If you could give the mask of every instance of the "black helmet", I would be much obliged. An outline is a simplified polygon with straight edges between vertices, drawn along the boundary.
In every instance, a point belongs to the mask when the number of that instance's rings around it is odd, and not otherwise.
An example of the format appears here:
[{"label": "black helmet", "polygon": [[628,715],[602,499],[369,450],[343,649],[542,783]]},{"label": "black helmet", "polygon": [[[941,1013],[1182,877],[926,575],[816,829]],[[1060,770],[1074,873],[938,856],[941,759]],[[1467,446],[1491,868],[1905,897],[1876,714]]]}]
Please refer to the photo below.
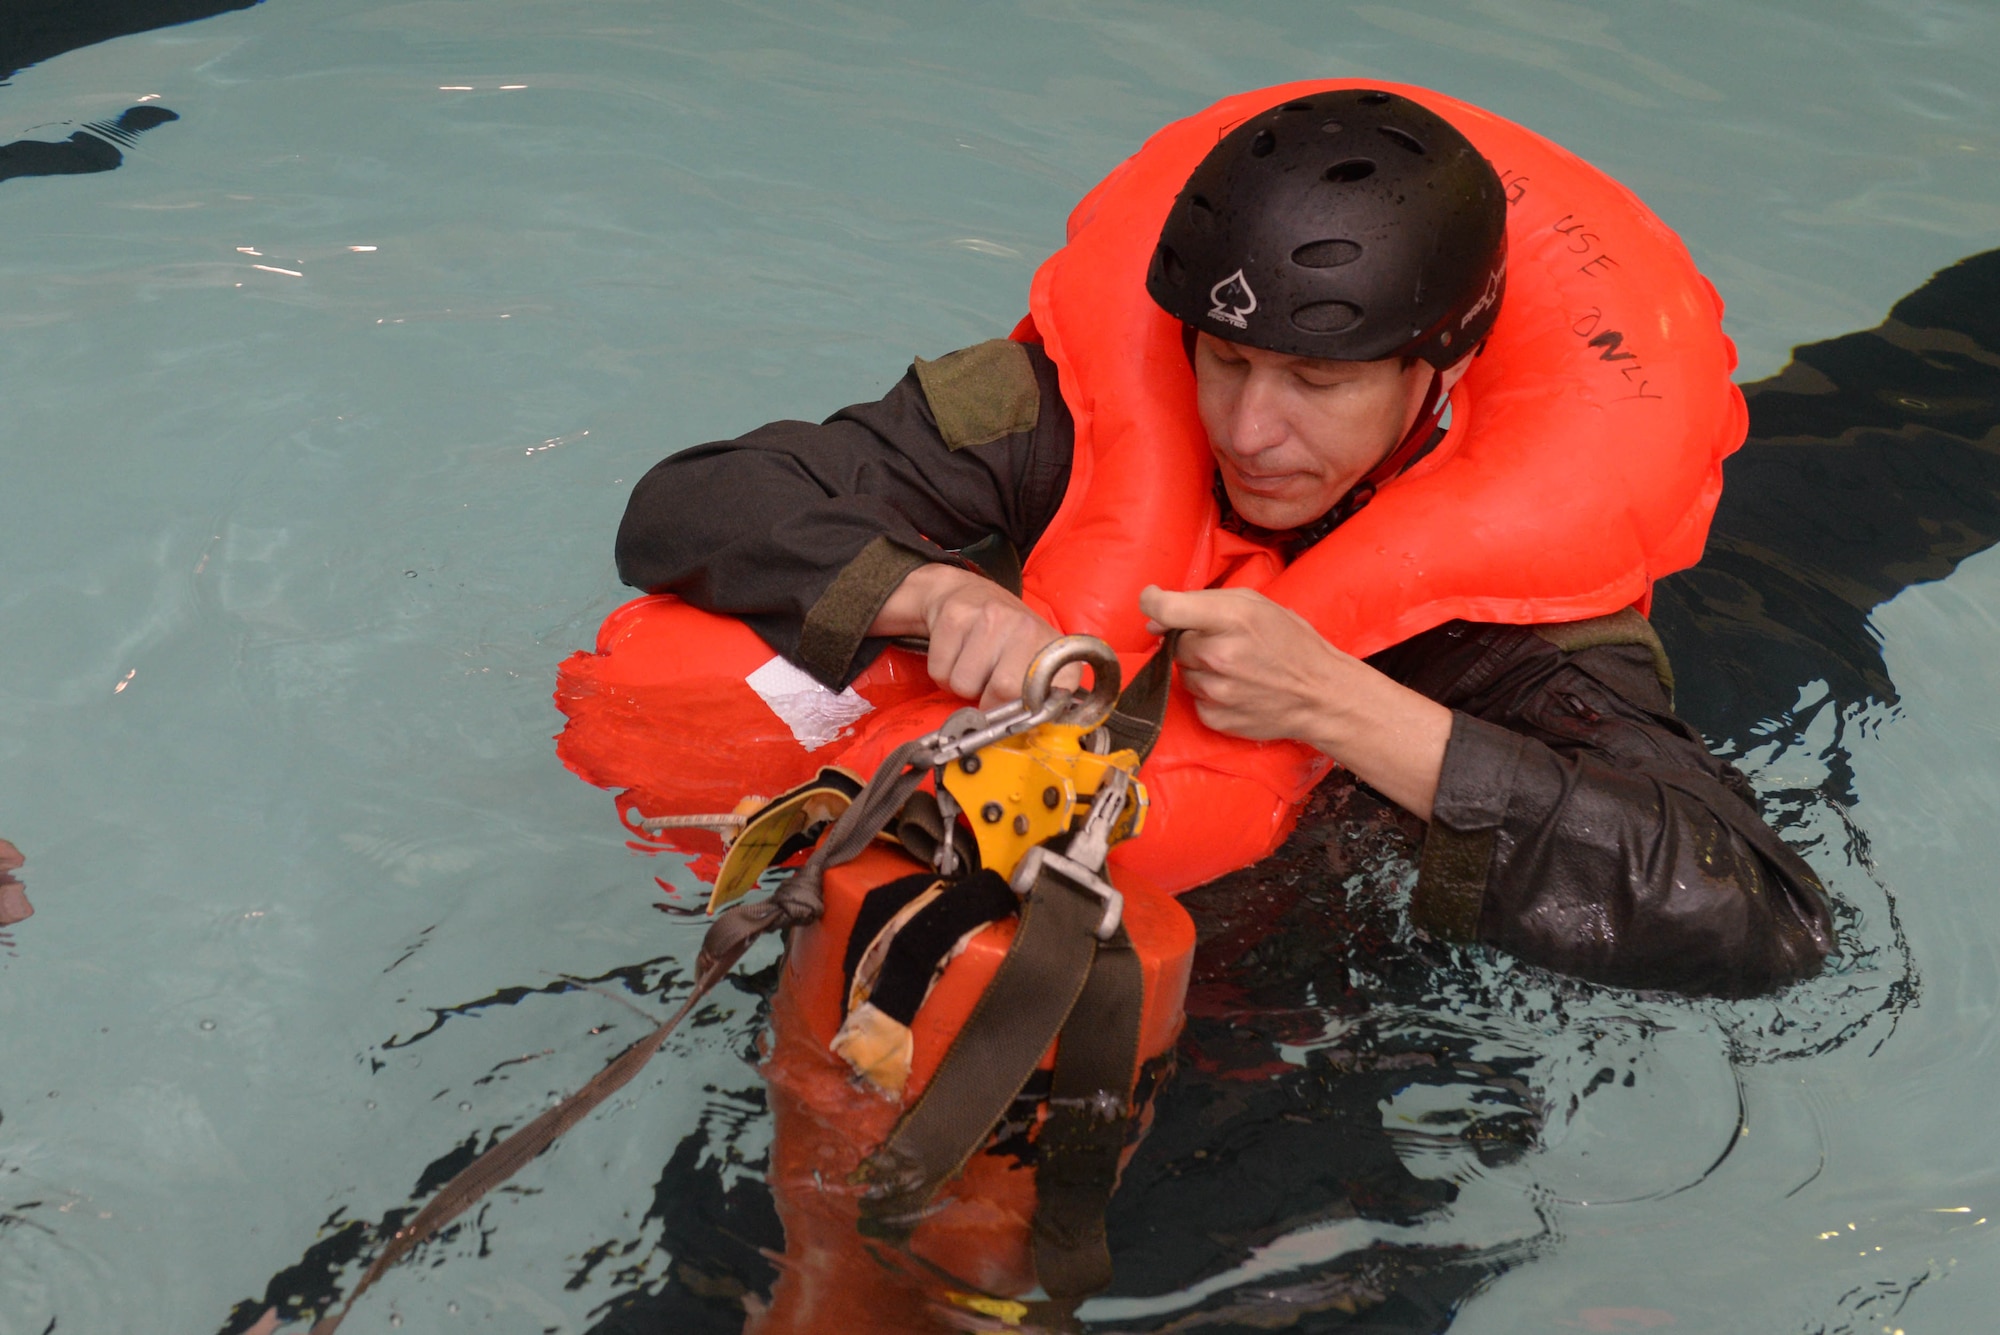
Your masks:
[{"label": "black helmet", "polygon": [[1359,362],[1413,355],[1443,369],[1475,349],[1493,324],[1504,284],[1506,203],[1498,175],[1482,155],[1448,122],[1412,100],[1382,91],[1342,90],[1290,100],[1246,121],[1220,140],[1188,178],[1166,222],[1147,277],[1148,292],[1160,306],[1195,330],[1287,355]]}]

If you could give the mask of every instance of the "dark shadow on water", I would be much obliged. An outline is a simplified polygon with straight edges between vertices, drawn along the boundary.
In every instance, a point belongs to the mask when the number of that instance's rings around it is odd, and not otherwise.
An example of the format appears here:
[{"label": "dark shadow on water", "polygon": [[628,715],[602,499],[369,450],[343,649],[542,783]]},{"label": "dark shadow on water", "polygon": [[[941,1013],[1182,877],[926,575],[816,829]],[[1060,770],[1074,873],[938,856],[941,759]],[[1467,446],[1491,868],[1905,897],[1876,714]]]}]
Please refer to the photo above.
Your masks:
[{"label": "dark shadow on water", "polygon": [[251,8],[262,0],[7,0],[0,8],[0,83],[5,83],[21,70],[64,53],[123,36],[183,24],[229,12]]},{"label": "dark shadow on water", "polygon": [[[1422,829],[1414,820],[1350,782],[1328,782],[1316,792],[1295,833],[1271,859],[1182,896],[1198,926],[1198,948],[1176,1073],[1158,1097],[1154,1125],[1126,1170],[1108,1218],[1117,1271],[1111,1297],[1156,1298],[1229,1276],[1210,1299],[1151,1318],[1092,1324],[1094,1332],[1350,1331],[1427,1333],[1446,1330],[1458,1305],[1519,1258],[1519,1245],[1491,1250],[1360,1242],[1377,1226],[1405,1227],[1442,1216],[1459,1195],[1455,1182],[1414,1174],[1382,1117],[1384,1101],[1419,1085],[1449,1096],[1440,1103],[1481,1111],[1421,1129],[1432,1144],[1452,1143],[1489,1168],[1514,1161],[1533,1145],[1540,1114],[1518,1068],[1477,1060],[1470,1039],[1443,1026],[1412,1026],[1389,1018],[1383,1002],[1407,1005],[1433,997],[1438,960],[1400,939],[1394,895],[1354,891],[1357,886],[1385,887],[1412,871]],[[1330,1243],[1345,1229],[1354,1234],[1322,1260],[1287,1263],[1266,1277],[1245,1270],[1259,1249],[1319,1226]]]},{"label": "dark shadow on water", "polygon": [[[1109,1213],[1118,1298],[1133,1306],[1213,1282],[1208,1298],[1160,1305],[1155,1316],[1089,1323],[1091,1332],[1325,1332],[1420,1335],[1446,1330],[1464,1301],[1554,1240],[1546,1231],[1486,1249],[1367,1242],[1372,1230],[1449,1219],[1459,1185],[1412,1170],[1412,1144],[1490,1170],[1532,1153],[1546,1117],[1525,1065],[1479,1059],[1457,1012],[1437,999],[1451,961],[1403,932],[1394,885],[1407,883],[1420,832],[1408,818],[1351,784],[1328,783],[1275,857],[1185,897],[1201,936],[1178,1061]],[[1706,562],[1662,585],[1654,614],[1679,669],[1681,711],[1727,751],[1797,740],[1817,712],[1897,699],[1869,614],[1910,584],[1941,578],[2000,538],[2000,251],[1950,267],[1899,304],[1879,328],[1799,348],[1783,373],[1749,387],[1752,439],[1733,460]],[[663,1330],[732,1333],[743,1328],[746,1298],[769,1293],[782,1236],[754,1144],[768,1115],[759,1087],[707,1091],[698,1121],[662,1169],[649,1211],[621,1236],[578,1241],[568,1288],[610,1280],[615,1294],[592,1312],[591,1335]],[[224,1331],[243,1331],[270,1305],[290,1316],[321,1310],[422,1198],[481,1146],[469,1138],[423,1172],[408,1205],[367,1224],[336,1215],[297,1265],[273,1277],[262,1300],[240,1304]],[[1258,1249],[1317,1227],[1329,1254],[1256,1274]],[[514,988],[436,1014],[418,1042],[461,1014],[572,990],[579,981]],[[1401,1131],[1385,1126],[1384,1102],[1423,1085],[1440,1111]],[[1849,772],[1837,737],[1824,795],[1844,799]],[[429,1246],[434,1258],[482,1229],[477,1213]],[[605,976],[640,994],[658,961]],[[1566,1096],[1586,1100],[1613,1074],[1609,1068]],[[1559,1021],[1566,995],[1549,980]]]},{"label": "dark shadow on water", "polygon": [[[250,8],[262,0],[0,0],[0,85],[5,83],[21,70],[76,49],[116,38]],[[113,120],[91,122],[61,140],[22,139],[0,146],[0,181],[21,177],[91,174],[116,169],[140,132],[179,118],[175,113],[157,105],[138,105]]]},{"label": "dark shadow on water", "polygon": [[139,134],[158,125],[179,119],[177,114],[161,106],[141,105],[130,108],[113,122],[90,122],[61,142],[22,140],[0,146],[0,182],[18,177],[88,174],[112,170],[121,165],[123,157],[118,145],[130,147]]},{"label": "dark shadow on water", "polygon": [[[1750,440],[1726,465],[1726,484],[1704,560],[1697,568],[1661,582],[1653,617],[1677,665],[1679,710],[1712,738],[1747,749],[1763,737],[1801,729],[1819,708],[1831,706],[1839,717],[1868,700],[1893,705],[1898,698],[1868,616],[1907,586],[1945,578],[1964,560],[2000,541],[2000,254],[1997,249],[1948,267],[1898,304],[1877,328],[1801,347],[1780,374],[1745,387],[1751,410]],[[1836,797],[1849,797],[1843,754],[1835,758]]]}]

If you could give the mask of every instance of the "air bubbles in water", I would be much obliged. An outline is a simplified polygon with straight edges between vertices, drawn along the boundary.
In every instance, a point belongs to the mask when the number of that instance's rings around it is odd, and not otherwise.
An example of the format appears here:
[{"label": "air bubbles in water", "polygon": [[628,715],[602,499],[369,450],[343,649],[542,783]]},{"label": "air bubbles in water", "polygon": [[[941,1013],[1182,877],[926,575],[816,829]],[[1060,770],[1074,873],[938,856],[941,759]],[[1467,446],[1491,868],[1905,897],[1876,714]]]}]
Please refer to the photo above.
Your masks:
[{"label": "air bubbles in water", "polygon": [[204,1031],[213,1031],[216,1027],[216,1022],[211,1019],[204,1019],[199,1022],[199,1027]]},{"label": "air bubbles in water", "polygon": [[460,1101],[458,1105],[459,1110],[463,1112],[469,1112],[472,1108],[472,1104],[468,1101]]}]

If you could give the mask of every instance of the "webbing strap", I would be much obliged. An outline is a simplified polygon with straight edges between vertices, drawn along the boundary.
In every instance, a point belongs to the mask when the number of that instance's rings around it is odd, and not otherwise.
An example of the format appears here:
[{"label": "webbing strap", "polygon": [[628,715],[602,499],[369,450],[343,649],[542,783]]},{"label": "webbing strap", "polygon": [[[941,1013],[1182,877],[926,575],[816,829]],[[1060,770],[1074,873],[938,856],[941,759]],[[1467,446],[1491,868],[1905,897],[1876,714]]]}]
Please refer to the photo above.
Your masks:
[{"label": "webbing strap", "polygon": [[930,753],[922,738],[900,745],[886,757],[854,800],[830,827],[804,865],[764,900],[738,903],[721,914],[708,929],[697,962],[697,970],[705,974],[713,960],[740,957],[756,939],[768,931],[816,922],[824,910],[822,882],[826,868],[851,861],[894,819],[924,776],[923,759]]},{"label": "webbing strap", "polygon": [[1130,749],[1137,752],[1141,761],[1146,759],[1156,744],[1162,731],[1170,693],[1172,665],[1181,630],[1169,630],[1161,645],[1120,693],[1111,716],[1104,725],[1111,739],[1113,749]]},{"label": "webbing strap", "polygon": [[1100,901],[1046,873],[1038,879],[1024,905],[1016,939],[915,1106],[906,1113],[883,1146],[864,1162],[855,1177],[864,1186],[861,1227],[866,1234],[902,1241],[921,1220],[935,1193],[984,1143],[1068,1019],[1088,979],[1098,946],[1094,931],[1103,914]]},{"label": "webbing strap", "polygon": [[308,1335],[335,1335],[353,1306],[387,1270],[418,1245],[425,1242],[550,1147],[552,1143],[638,1074],[681,1022],[740,957],[739,953],[707,963],[686,1000],[663,1024],[624,1050],[583,1086],[492,1147],[447,1182],[411,1222],[396,1231],[339,1308],[316,1321]]},{"label": "webbing strap", "polygon": [[1143,969],[1122,926],[1111,941],[1100,945],[1083,992],[1060,1032],[1047,1118],[1037,1139],[1037,1208],[1033,1223],[1035,1269],[1045,1291],[1056,1300],[1081,1298],[1107,1287],[1113,1275],[1104,1222],[1131,1121],[1130,1093],[1136,1068],[1143,1006]]},{"label": "webbing strap", "polygon": [[506,1180],[637,1074],[658,1050],[680,1021],[766,931],[816,921],[824,909],[820,882],[826,867],[852,860],[896,815],[925,773],[916,764],[926,752],[921,740],[900,746],[885,759],[869,783],[830,828],[805,866],[766,900],[733,906],[712,924],[697,959],[697,982],[689,997],[665,1024],[627,1049],[581,1088],[492,1148],[451,1180],[412,1222],[399,1231],[367,1270],[341,1307],[315,1324],[310,1335],[333,1335],[355,1303],[388,1268]]}]

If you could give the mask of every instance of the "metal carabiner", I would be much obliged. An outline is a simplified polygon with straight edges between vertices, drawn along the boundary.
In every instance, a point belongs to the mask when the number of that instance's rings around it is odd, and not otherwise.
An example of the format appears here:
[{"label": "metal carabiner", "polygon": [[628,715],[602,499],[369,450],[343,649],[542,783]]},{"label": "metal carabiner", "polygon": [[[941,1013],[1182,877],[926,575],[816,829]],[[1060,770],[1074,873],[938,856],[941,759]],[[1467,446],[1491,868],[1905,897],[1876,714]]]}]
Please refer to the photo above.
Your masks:
[{"label": "metal carabiner", "polygon": [[1068,697],[1055,721],[1089,730],[1106,721],[1114,710],[1121,688],[1121,665],[1111,645],[1094,636],[1065,635],[1045,646],[1031,661],[1023,685],[1021,702],[1031,714],[1040,714],[1052,696],[1054,678],[1063,668],[1080,663],[1090,666],[1093,676],[1091,688],[1083,694],[1057,693]]},{"label": "metal carabiner", "polygon": [[[1050,642],[1033,658],[1025,675],[1021,697],[985,712],[969,707],[956,711],[942,727],[920,739],[932,767],[942,766],[996,742],[1053,721],[1090,730],[1111,717],[1121,686],[1121,667],[1115,651],[1104,641],[1093,636],[1067,635]],[[1088,665],[1094,674],[1091,689],[1080,695],[1052,687],[1055,676],[1064,668],[1077,663]]]}]

